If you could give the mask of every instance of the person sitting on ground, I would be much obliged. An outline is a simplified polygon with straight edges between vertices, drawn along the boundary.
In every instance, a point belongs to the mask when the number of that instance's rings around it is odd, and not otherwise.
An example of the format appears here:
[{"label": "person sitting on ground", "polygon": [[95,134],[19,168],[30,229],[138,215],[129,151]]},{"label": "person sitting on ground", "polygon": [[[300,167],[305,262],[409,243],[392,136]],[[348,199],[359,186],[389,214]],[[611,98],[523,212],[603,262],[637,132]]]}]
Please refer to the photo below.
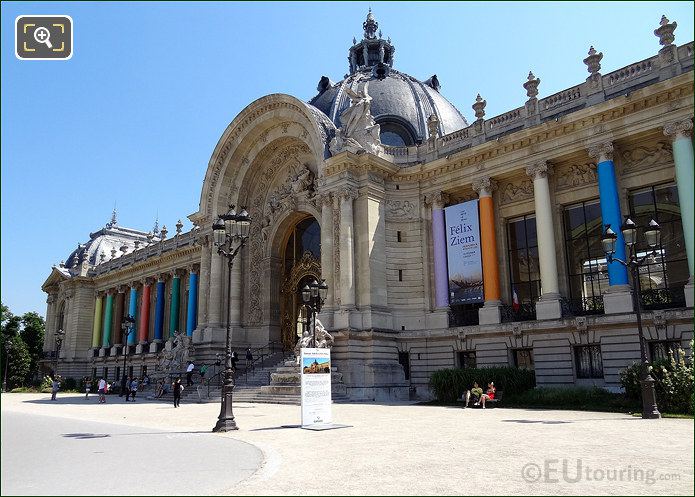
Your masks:
[{"label": "person sitting on ground", "polygon": [[479,400],[483,393],[483,391],[475,381],[471,389],[466,391],[465,396],[466,402],[464,407],[468,407],[471,396],[474,398],[474,405],[479,405]]},{"label": "person sitting on ground", "polygon": [[481,400],[480,401],[482,405],[482,408],[485,409],[485,406],[486,400],[493,400],[495,397],[496,387],[495,389],[494,384],[495,383],[492,382],[488,383],[488,387],[486,393],[481,396]]}]

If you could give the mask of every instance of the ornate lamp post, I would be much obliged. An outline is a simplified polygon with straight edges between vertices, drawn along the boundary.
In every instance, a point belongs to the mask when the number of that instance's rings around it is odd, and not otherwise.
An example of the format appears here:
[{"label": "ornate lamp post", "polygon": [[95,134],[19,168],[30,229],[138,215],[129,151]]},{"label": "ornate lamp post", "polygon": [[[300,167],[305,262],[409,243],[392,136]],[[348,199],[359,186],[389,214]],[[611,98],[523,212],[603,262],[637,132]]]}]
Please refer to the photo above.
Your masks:
[{"label": "ornate lamp post", "polygon": [[5,392],[7,391],[7,377],[9,358],[9,354],[13,344],[12,345],[12,340],[8,339],[5,343],[5,350],[6,354],[5,359],[5,365],[3,385],[2,391]]},{"label": "ornate lamp post", "polygon": [[308,310],[308,323],[313,323],[313,346],[316,347],[316,316],[321,310],[322,305],[325,301],[328,287],[323,279],[320,284],[314,279],[310,284],[305,285],[302,291],[302,298]]},{"label": "ornate lamp post", "polygon": [[[129,349],[128,338],[131,332],[134,332],[135,319],[133,316],[127,315],[123,319],[121,326],[123,331],[124,341],[124,354],[123,375],[127,377],[127,358]],[[127,384],[125,389],[129,388]]]},{"label": "ornate lamp post", "polygon": [[57,375],[57,368],[60,351],[65,335],[65,331],[59,328],[54,334],[56,346],[56,350],[54,360],[54,366],[53,370],[55,375]]},{"label": "ornate lamp post", "polygon": [[234,417],[232,409],[232,398],[234,386],[234,375],[231,358],[232,354],[230,334],[230,315],[229,311],[231,303],[231,278],[233,263],[235,258],[248,239],[251,220],[246,209],[242,208],[241,212],[237,214],[235,206],[231,205],[229,211],[218,218],[212,226],[214,240],[219,255],[224,256],[228,262],[227,303],[226,348],[224,382],[221,399],[221,408],[217,423],[212,432],[226,432],[238,429]]},{"label": "ornate lamp post", "polygon": [[641,373],[642,419],[656,419],[661,417],[657,407],[654,383],[647,354],[646,344],[643,332],[641,313],[641,286],[639,272],[639,268],[657,254],[657,248],[660,244],[660,228],[657,222],[652,219],[644,232],[644,238],[652,251],[638,258],[636,243],[638,229],[634,222],[628,217],[620,228],[628,249],[626,261],[614,257],[617,235],[611,228],[609,223],[605,225],[605,232],[601,241],[608,262],[618,262],[629,269],[632,277],[633,285],[632,299],[636,314],[642,364]]}]

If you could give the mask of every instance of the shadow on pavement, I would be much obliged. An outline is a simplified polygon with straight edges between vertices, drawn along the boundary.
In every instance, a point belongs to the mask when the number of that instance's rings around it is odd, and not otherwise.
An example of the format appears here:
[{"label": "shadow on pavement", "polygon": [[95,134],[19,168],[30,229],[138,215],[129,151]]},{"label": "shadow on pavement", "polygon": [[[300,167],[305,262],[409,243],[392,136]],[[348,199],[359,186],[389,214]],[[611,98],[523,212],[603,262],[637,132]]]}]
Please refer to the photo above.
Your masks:
[{"label": "shadow on pavement", "polygon": [[511,419],[501,420],[503,422],[511,422],[525,424],[566,424],[573,423],[573,421],[549,420],[533,420],[517,419],[519,420]]}]

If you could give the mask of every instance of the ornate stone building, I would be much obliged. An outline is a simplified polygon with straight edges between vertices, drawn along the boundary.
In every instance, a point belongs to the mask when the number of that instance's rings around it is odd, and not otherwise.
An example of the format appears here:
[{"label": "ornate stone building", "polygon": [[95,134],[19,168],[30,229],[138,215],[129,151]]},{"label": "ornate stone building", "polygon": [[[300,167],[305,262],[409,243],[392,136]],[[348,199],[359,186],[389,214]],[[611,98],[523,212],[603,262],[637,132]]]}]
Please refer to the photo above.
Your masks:
[{"label": "ornate stone building", "polygon": [[[371,11],[363,26],[365,35],[348,50],[349,72],[338,84],[322,76],[317,94],[308,104],[285,94],[270,94],[249,104],[224,131],[210,159],[197,211],[189,216],[195,229],[168,237],[165,228],[150,233],[119,227],[115,218],[54,268],[42,288],[48,295],[46,353],[48,367],[55,350],[54,331],[67,332],[57,362],[62,376],[119,375],[125,349],[121,325],[126,314],[136,318],[135,332],[128,335],[129,366],[137,374],[154,369],[160,353],[177,331],[188,336],[196,363],[211,362],[223,349],[227,319],[231,324],[233,345],[239,349],[280,343],[287,352],[294,348],[300,319],[300,290],[310,278],[325,278],[329,291],[320,318],[335,339],[332,357],[353,399],[402,399],[412,395],[428,397],[427,379],[436,368],[505,365],[534,368],[539,385],[593,384],[618,389],[618,371],[640,358],[629,276],[616,262],[608,265],[600,243],[604,223],[618,227],[628,214],[642,227],[653,218],[662,226],[662,241],[657,254],[640,271],[645,328],[652,358],[679,346],[688,350],[693,330],[694,214],[693,203],[693,43],[674,45],[675,24],[664,18],[654,32],[657,55],[602,75],[601,54],[592,47],[584,61],[589,76],[574,87],[540,98],[540,80],[531,73],[521,82],[527,98],[520,107],[488,119],[480,94],[472,105],[475,118],[471,125],[442,95],[437,75],[422,81],[395,69],[395,45],[383,38]],[[449,305],[444,207],[478,198],[484,303]],[[233,268],[228,309],[226,265],[212,244],[211,223],[232,204],[248,208],[252,221],[250,239]]]}]

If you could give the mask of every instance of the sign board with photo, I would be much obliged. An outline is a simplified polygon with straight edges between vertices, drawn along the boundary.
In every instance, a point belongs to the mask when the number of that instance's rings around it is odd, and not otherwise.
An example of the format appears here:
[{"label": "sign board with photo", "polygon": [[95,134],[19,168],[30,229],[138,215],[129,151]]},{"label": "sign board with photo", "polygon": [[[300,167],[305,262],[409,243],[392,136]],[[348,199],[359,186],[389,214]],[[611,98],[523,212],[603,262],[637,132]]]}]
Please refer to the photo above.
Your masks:
[{"label": "sign board with photo", "polygon": [[448,265],[450,305],[483,302],[483,285],[478,207],[478,200],[472,200],[447,207],[445,209],[447,259]]},{"label": "sign board with photo", "polygon": [[332,423],[331,400],[331,373],[330,348],[302,348],[300,356],[301,382],[301,423],[303,427],[328,424]]}]

